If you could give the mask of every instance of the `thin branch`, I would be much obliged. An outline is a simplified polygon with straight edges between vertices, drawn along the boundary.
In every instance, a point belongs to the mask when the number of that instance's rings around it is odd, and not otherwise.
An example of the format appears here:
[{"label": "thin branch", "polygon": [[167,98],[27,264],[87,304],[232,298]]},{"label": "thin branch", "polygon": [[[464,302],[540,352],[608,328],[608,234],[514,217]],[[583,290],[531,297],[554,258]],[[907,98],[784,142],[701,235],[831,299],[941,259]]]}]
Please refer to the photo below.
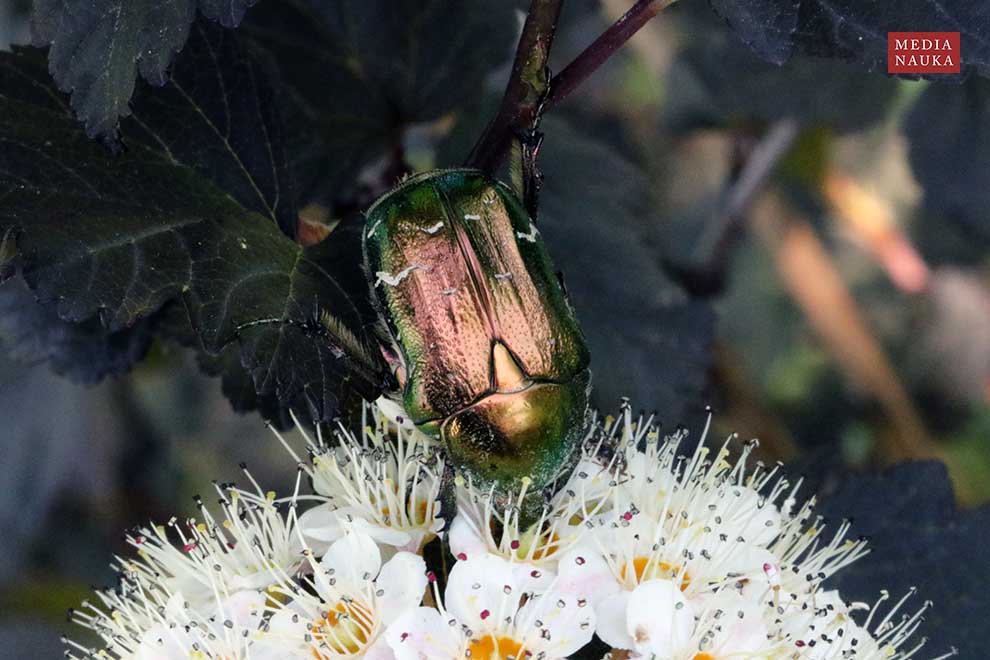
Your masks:
[{"label": "thin branch", "polygon": [[723,190],[719,207],[704,229],[687,262],[669,262],[664,265],[692,295],[704,297],[721,292],[731,255],[731,249],[749,210],[754,200],[763,189],[782,158],[786,155],[797,138],[800,131],[800,125],[795,119],[785,118],[773,123],[755,146],[748,150],[738,168]]},{"label": "thin branch", "polygon": [[787,153],[799,134],[800,124],[792,118],[784,118],[773,123],[750,153],[738,176],[726,194],[724,206],[715,224],[718,236],[723,237],[731,233],[733,226],[740,223],[756,195],[762,189],[782,157]]},{"label": "thin branch", "polygon": [[551,80],[548,106],[552,106],[568,96],[606,61],[652,18],[675,0],[638,0],[632,7],[558,74]]},{"label": "thin branch", "polygon": [[555,34],[563,0],[532,0],[517,48],[511,75],[497,113],[476,144],[467,160],[467,165],[491,172],[497,169],[509,147],[514,134],[529,128],[546,93],[548,81],[546,73],[549,54]]},{"label": "thin branch", "polygon": [[511,77],[497,114],[480,138],[466,161],[467,165],[491,172],[498,168],[510,146],[512,137],[531,126],[542,103],[548,108],[568,96],[651,19],[675,0],[639,0],[573,61],[549,82],[549,92],[547,96],[546,66],[563,0],[533,0],[517,50]]}]

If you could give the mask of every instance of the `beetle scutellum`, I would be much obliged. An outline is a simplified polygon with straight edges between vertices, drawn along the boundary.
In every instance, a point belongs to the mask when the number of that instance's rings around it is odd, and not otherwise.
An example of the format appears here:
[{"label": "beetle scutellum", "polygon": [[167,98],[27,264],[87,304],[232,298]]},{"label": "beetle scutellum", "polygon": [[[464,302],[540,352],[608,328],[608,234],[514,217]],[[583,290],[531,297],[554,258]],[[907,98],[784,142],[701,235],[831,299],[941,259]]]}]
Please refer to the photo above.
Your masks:
[{"label": "beetle scutellum", "polygon": [[476,170],[461,169],[429,172],[413,176],[379,199],[366,213],[364,255],[376,303],[393,342],[389,361],[400,387],[400,405],[420,430],[442,441],[454,466],[479,480],[509,489],[528,476],[538,488],[548,483],[573,454],[582,434],[590,390],[589,352],[572,309],[566,298],[537,229],[519,199],[509,188]]}]

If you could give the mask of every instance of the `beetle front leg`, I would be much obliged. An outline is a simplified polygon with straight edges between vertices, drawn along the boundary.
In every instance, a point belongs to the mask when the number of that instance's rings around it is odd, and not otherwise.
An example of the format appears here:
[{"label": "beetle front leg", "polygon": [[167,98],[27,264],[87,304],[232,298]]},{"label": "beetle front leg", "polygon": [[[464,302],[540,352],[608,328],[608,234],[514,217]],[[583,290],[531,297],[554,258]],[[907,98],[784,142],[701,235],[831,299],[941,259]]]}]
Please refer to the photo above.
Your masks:
[{"label": "beetle front leg", "polygon": [[543,133],[535,130],[519,137],[521,147],[522,189],[523,203],[533,221],[537,220],[539,196],[543,178],[537,162],[539,150],[544,137]]},{"label": "beetle front leg", "polygon": [[545,82],[544,90],[535,110],[530,126],[522,131],[517,131],[516,137],[520,144],[522,180],[522,200],[530,216],[534,221],[537,219],[539,195],[542,184],[543,174],[539,169],[537,160],[544,136],[538,129],[544,111],[545,111],[550,92],[551,73],[549,67],[544,67]]}]

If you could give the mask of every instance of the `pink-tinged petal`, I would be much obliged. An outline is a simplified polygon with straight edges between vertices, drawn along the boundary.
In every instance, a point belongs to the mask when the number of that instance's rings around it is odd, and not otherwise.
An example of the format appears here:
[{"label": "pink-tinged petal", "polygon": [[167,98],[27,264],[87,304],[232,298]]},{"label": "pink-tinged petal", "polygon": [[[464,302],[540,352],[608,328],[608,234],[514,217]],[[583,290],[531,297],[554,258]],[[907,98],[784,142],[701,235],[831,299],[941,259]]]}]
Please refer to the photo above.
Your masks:
[{"label": "pink-tinged petal", "polygon": [[516,621],[528,626],[525,635],[525,647],[535,653],[544,652],[547,658],[566,658],[590,642],[594,634],[596,618],[594,608],[585,600],[582,605],[577,599],[553,591],[531,599],[520,609]]},{"label": "pink-tinged petal", "polygon": [[385,639],[398,660],[447,660],[460,657],[465,643],[461,636],[459,626],[451,626],[436,609],[421,607],[406,612],[393,622],[385,631]]},{"label": "pink-tinged petal", "polygon": [[455,563],[449,574],[444,600],[447,610],[459,623],[468,626],[476,635],[495,628],[499,616],[514,616],[523,592],[516,581],[512,565],[498,556],[488,554]]},{"label": "pink-tinged petal", "polygon": [[546,592],[552,585],[556,576],[554,572],[548,569],[540,567],[534,564],[512,562],[513,571],[515,582],[519,586],[522,591],[540,594]]},{"label": "pink-tinged petal", "polygon": [[631,592],[621,591],[603,600],[595,607],[596,617],[596,633],[604,642],[614,648],[630,650],[634,649],[635,641],[627,630],[627,608]]},{"label": "pink-tinged petal", "polygon": [[568,551],[558,562],[558,581],[555,589],[562,593],[589,600],[594,605],[622,590],[620,586],[605,560],[596,549],[585,546]]},{"label": "pink-tinged petal", "polygon": [[419,529],[412,529],[407,532],[404,532],[406,539],[404,543],[400,544],[396,544],[398,550],[407,552],[418,553],[420,549],[424,544],[424,540],[427,536],[427,532]]},{"label": "pink-tinged petal", "polygon": [[757,604],[735,593],[729,592],[720,595],[718,607],[725,614],[716,621],[714,619],[708,627],[717,631],[711,648],[717,651],[717,654],[732,657],[745,657],[751,654],[755,654],[767,646],[767,638],[769,630],[762,616],[763,609]]},{"label": "pink-tinged petal", "polygon": [[408,552],[399,552],[384,564],[376,581],[376,589],[382,594],[377,597],[377,607],[379,615],[384,624],[389,624],[406,611],[417,608],[421,602],[428,583],[425,561],[420,557]]},{"label": "pink-tinged petal", "polygon": [[635,651],[648,656],[652,654],[661,657],[675,657],[690,642],[694,628],[694,610],[681,591],[678,585],[668,580],[649,580],[639,585],[630,595],[626,611],[626,631],[633,638]]}]

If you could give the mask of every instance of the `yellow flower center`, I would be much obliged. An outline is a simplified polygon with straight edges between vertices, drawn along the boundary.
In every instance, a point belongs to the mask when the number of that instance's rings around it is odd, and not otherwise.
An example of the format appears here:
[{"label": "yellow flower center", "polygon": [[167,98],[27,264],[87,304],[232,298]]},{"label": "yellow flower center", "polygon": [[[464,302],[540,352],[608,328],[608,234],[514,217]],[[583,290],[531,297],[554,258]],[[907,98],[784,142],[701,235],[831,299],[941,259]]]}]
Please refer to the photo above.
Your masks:
[{"label": "yellow flower center", "polygon": [[530,560],[537,561],[551,556],[556,553],[559,547],[560,539],[558,534],[553,534],[548,538],[544,535],[532,540],[536,545],[532,553],[532,557],[529,557],[529,545],[521,544],[515,555],[522,560]]},{"label": "yellow flower center", "polygon": [[313,656],[318,660],[326,658],[316,646],[324,646],[338,654],[350,654],[357,653],[369,642],[373,626],[373,618],[369,609],[352,601],[348,603],[341,601],[322,619],[317,620],[314,624],[313,636],[317,643],[312,650]]},{"label": "yellow flower center", "polygon": [[710,654],[706,653],[699,653],[694,656],[693,660],[716,660],[715,657]]},{"label": "yellow flower center", "polygon": [[509,637],[496,637],[488,636],[472,641],[465,655],[473,660],[522,660],[520,655],[523,644]]},{"label": "yellow flower center", "polygon": [[[556,533],[547,528],[537,530],[535,525],[527,530],[517,539],[511,542],[510,547],[516,558],[523,561],[538,561],[550,557],[556,553],[560,547],[560,536]],[[498,538],[497,531],[493,528],[493,537]]]},{"label": "yellow flower center", "polygon": [[[415,525],[425,524],[427,521],[427,512],[428,504],[426,500],[419,500],[414,502],[410,501],[407,505],[407,514],[411,522]],[[386,505],[381,507],[381,513],[386,518],[388,523],[391,524],[391,508]]]},{"label": "yellow flower center", "polygon": [[[686,571],[681,574],[679,569],[665,562],[656,562],[647,557],[635,557],[631,563],[635,577],[634,584],[639,584],[645,580],[656,579],[668,579],[678,583],[681,591],[685,591],[690,584],[690,576]],[[620,574],[622,579],[626,580],[630,561],[621,566]],[[707,660],[703,656],[700,660]]]}]

